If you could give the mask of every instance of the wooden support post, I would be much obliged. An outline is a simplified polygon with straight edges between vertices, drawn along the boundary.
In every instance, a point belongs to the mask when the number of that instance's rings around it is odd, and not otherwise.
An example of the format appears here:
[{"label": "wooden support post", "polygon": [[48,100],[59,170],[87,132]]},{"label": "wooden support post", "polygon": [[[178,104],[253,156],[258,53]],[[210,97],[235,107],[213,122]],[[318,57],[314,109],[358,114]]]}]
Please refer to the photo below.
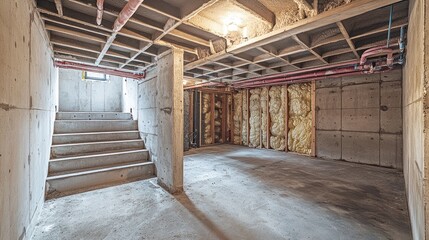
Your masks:
[{"label": "wooden support post", "polygon": [[285,151],[288,152],[288,131],[289,113],[289,108],[288,104],[289,104],[288,98],[288,94],[287,90],[288,86],[287,84],[283,86],[284,88],[284,99],[285,117]]},{"label": "wooden support post", "polygon": [[260,134],[259,133],[260,137],[260,143],[259,148],[263,148],[263,139],[262,132],[263,134],[262,127],[262,112],[261,97],[261,93],[260,95],[259,110],[260,122],[260,126],[259,124],[260,128],[259,130]]},{"label": "wooden support post", "polygon": [[246,123],[247,121],[247,136],[246,145],[249,146],[250,140],[250,96],[249,89],[246,89],[246,96],[247,102],[246,106],[247,108],[247,112],[246,116],[247,120]]},{"label": "wooden support post", "polygon": [[316,155],[316,86],[315,81],[312,81],[311,84],[311,103],[312,119],[312,123],[311,142],[311,156],[315,157]]},{"label": "wooden support post", "polygon": [[222,143],[224,143],[226,142],[227,124],[227,106],[228,106],[226,94],[222,94],[222,118],[221,129],[221,133]]},{"label": "wooden support post", "polygon": [[202,97],[203,99],[202,93],[203,92],[199,91],[199,121],[200,119],[199,124],[199,133],[198,131],[199,137],[199,146],[202,146],[202,131],[203,133],[202,126],[203,119],[202,106]]},{"label": "wooden support post", "polygon": [[215,143],[215,123],[214,125],[215,119],[214,112],[215,112],[214,95],[214,93],[210,94],[211,116],[211,123],[210,121],[211,127],[212,143],[212,144]]},{"label": "wooden support post", "polygon": [[243,140],[244,142],[243,135],[243,127],[244,115],[243,113],[244,109],[243,102],[244,92],[245,91],[241,90],[241,104],[242,102],[241,109],[241,113],[240,130],[240,145],[243,145]]},{"label": "wooden support post", "polygon": [[189,122],[190,120],[189,129],[189,136],[193,141],[194,124],[194,93],[195,92],[191,91],[189,93],[189,102],[190,100],[189,109]]},{"label": "wooden support post", "polygon": [[234,118],[233,120],[234,114],[234,99],[233,94],[230,94],[231,100],[231,104],[229,108],[228,109],[228,117],[230,121],[229,141],[231,143],[233,143],[234,134]]},{"label": "wooden support post", "polygon": [[268,92],[266,104],[267,116],[267,127],[266,125],[267,143],[266,148],[269,149],[270,149],[270,137],[271,133],[270,132],[271,120],[269,105],[270,96],[269,95],[269,87],[266,88],[268,88]]}]

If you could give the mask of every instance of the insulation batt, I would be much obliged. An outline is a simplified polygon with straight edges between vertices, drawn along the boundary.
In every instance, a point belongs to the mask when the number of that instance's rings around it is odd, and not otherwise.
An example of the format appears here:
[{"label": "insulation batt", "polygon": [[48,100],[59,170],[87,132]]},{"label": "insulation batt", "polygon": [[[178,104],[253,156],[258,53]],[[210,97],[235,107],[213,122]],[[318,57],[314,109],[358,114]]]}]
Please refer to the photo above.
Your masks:
[{"label": "insulation batt", "polygon": [[276,150],[282,151],[285,150],[285,88],[281,86],[275,86],[270,88],[269,95],[270,99],[269,104],[269,110],[271,122],[270,131],[270,147]]},{"label": "insulation batt", "polygon": [[288,149],[291,151],[304,154],[311,154],[311,130],[312,124],[311,101],[311,86],[308,82],[303,84],[296,84],[288,86],[289,110],[289,120],[288,125],[289,129],[288,136]]},{"label": "insulation batt", "polygon": [[260,100],[261,89],[259,87],[258,89],[254,89],[250,90],[250,100],[249,104],[250,116],[249,122],[250,128],[249,143],[249,147],[259,147],[260,145],[261,123]]},{"label": "insulation batt", "polygon": [[241,142],[245,145],[248,145],[247,138],[247,126],[248,116],[248,112],[247,108],[248,102],[247,96],[244,91],[242,91],[243,95],[242,93],[243,100],[242,101],[243,111],[242,132],[242,136],[243,142]]},{"label": "insulation batt", "polygon": [[261,118],[261,125],[262,143],[263,147],[268,148],[267,135],[268,112],[268,105],[269,97],[268,92],[268,87],[263,87],[260,94],[260,98]]},{"label": "insulation batt", "polygon": [[217,142],[223,143],[222,135],[222,131],[221,127],[222,123],[222,100],[221,96],[217,95],[215,95],[215,109],[214,114],[215,136],[215,143],[219,143]]},{"label": "insulation batt", "polygon": [[238,92],[233,95],[234,101],[234,106],[233,125],[233,143],[236,144],[241,144],[241,133],[242,129],[241,128],[242,117],[243,109],[242,111],[243,102],[242,91]]},{"label": "insulation batt", "polygon": [[209,144],[213,143],[213,137],[211,133],[211,122],[210,103],[210,95],[208,94],[202,94],[202,99],[203,105],[202,103],[203,116],[204,130],[203,134],[204,140],[204,144]]}]

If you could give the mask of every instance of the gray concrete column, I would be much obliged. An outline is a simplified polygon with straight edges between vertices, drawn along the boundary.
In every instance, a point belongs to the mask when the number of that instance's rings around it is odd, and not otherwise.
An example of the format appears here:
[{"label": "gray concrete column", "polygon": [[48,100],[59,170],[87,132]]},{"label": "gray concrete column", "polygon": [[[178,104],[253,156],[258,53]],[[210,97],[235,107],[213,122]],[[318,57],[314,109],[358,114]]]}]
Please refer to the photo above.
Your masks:
[{"label": "gray concrete column", "polygon": [[159,56],[157,72],[157,79],[156,112],[158,124],[157,133],[158,136],[157,153],[158,154],[156,163],[158,183],[172,194],[183,192],[183,50],[173,49]]}]

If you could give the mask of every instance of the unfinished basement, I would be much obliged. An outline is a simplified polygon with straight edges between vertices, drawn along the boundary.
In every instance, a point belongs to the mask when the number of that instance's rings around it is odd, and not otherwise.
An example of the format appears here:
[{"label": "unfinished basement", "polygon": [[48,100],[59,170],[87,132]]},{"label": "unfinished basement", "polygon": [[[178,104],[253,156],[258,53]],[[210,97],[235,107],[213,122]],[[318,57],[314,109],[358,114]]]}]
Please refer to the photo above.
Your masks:
[{"label": "unfinished basement", "polygon": [[424,0],[45,0],[0,0],[0,70],[3,76],[0,82],[0,240],[117,239],[359,239],[429,240],[429,95],[429,2]]}]

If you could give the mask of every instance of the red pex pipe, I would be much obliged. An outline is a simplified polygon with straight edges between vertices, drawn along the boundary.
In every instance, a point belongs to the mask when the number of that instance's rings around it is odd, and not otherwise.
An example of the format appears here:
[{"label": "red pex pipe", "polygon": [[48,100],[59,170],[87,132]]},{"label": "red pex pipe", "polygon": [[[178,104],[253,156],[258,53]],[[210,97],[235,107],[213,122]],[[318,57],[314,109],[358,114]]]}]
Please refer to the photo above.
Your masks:
[{"label": "red pex pipe", "polygon": [[82,64],[64,61],[55,61],[55,66],[61,68],[80,70],[107,74],[117,76],[141,80],[145,79],[146,75],[145,73],[143,74],[136,74],[128,72],[111,69],[101,67]]},{"label": "red pex pipe", "polygon": [[[299,79],[301,80],[296,80],[284,82],[280,82],[271,84],[259,84],[253,85],[250,87],[245,87],[248,88],[254,88],[268,86],[272,86],[283,85],[286,83],[291,84],[296,83],[307,82],[310,80],[306,79]],[[364,74],[363,72],[357,71],[358,72],[346,73],[333,75],[327,76],[323,76],[310,79],[312,80],[321,80],[329,78],[333,78],[347,76],[351,76]],[[235,87],[238,88],[243,88],[241,87]]]},{"label": "red pex pipe", "polygon": [[315,79],[321,77],[331,77],[334,75],[342,74],[347,73],[351,73],[359,71],[360,70],[353,67],[349,67],[347,68],[343,68],[339,69],[329,70],[320,71],[312,73],[305,74],[293,76],[277,78],[273,79],[269,79],[255,82],[243,84],[237,86],[233,85],[235,87],[241,88],[246,87],[254,87],[255,85],[259,85],[263,84],[266,85],[281,82],[308,79]]},{"label": "red pex pipe", "polygon": [[123,27],[132,16],[142,3],[145,0],[129,0],[119,14],[114,24],[113,28],[113,32],[116,33]]},{"label": "red pex pipe", "polygon": [[341,63],[309,69],[300,70],[292,72],[278,74],[262,77],[239,81],[232,84],[234,88],[247,88],[259,86],[272,85],[279,83],[303,81],[308,79],[315,80],[323,78],[338,76],[346,76],[350,74],[358,74],[371,73],[374,71],[371,65],[365,65],[368,58],[386,54],[387,58],[385,67],[389,69],[393,68],[393,50],[384,46],[377,47],[366,50],[359,61],[355,60],[343,63]]},{"label": "red pex pipe", "polygon": [[250,82],[268,79],[284,77],[297,74],[311,72],[319,70],[323,70],[331,68],[340,67],[345,67],[359,64],[361,62],[357,60],[353,60],[346,62],[317,67],[309,69],[304,69],[291,72],[274,74],[269,76],[259,77],[249,79],[241,80],[234,82],[236,85],[241,84],[246,82]]}]

